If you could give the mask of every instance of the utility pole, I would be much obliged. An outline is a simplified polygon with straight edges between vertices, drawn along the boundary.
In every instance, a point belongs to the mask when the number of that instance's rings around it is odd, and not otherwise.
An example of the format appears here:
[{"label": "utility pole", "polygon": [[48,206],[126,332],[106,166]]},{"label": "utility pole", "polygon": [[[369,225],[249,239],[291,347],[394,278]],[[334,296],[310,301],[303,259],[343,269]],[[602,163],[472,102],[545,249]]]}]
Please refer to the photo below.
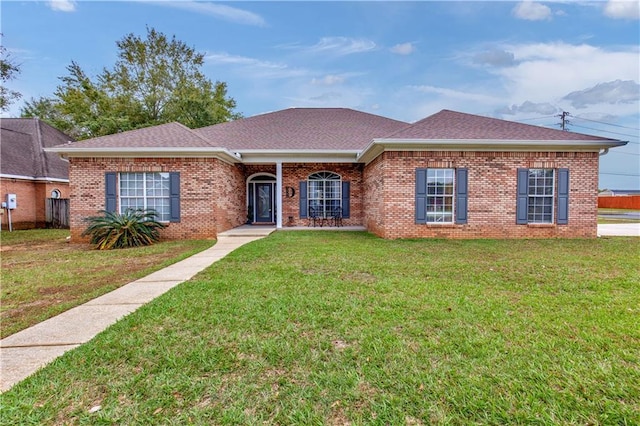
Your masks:
[{"label": "utility pole", "polygon": [[568,113],[570,112],[562,111],[562,113],[558,115],[557,116],[561,118],[560,128],[564,131],[568,130],[567,127],[568,124],[570,124],[570,120],[566,119],[572,114]]}]

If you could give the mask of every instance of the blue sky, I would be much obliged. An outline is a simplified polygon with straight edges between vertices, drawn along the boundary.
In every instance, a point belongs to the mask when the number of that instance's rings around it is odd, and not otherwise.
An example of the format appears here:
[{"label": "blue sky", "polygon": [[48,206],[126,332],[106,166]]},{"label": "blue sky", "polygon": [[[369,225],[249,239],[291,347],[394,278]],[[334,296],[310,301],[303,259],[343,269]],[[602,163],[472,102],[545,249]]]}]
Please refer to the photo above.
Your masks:
[{"label": "blue sky", "polygon": [[[557,126],[562,110],[571,113],[569,130],[630,141],[628,145],[601,157],[599,188],[640,189],[640,3],[636,1],[609,1],[507,2],[503,1],[345,2],[299,2],[109,1],[2,1],[0,9],[4,45],[22,69],[19,77],[8,86],[22,93],[24,98],[51,96],[71,61],[76,61],[91,77],[114,64],[118,52],[115,43],[129,33],[145,36],[147,26],[173,36],[207,55],[204,72],[210,79],[228,82],[228,94],[237,101],[238,111],[248,116],[289,107],[348,107],[413,123],[444,108],[549,127]],[[6,116],[18,116],[23,102],[16,102]]]}]

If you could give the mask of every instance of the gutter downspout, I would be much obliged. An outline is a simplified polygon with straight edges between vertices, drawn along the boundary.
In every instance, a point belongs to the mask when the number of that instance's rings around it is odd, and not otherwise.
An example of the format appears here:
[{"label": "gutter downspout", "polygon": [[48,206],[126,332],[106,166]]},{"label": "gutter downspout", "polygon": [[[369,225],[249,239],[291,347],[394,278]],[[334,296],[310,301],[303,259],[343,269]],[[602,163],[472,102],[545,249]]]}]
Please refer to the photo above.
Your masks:
[{"label": "gutter downspout", "polygon": [[609,148],[604,148],[599,154],[599,156],[603,156],[607,154],[609,152]]}]

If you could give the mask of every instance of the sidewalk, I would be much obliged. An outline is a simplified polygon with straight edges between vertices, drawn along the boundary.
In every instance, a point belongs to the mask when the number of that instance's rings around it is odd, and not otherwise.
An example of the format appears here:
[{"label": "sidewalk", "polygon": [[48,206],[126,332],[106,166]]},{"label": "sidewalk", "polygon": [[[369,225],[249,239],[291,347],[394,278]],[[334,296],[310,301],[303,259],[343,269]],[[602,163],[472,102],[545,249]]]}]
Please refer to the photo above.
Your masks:
[{"label": "sidewalk", "polygon": [[263,238],[276,230],[272,227],[255,227],[243,226],[219,234],[217,243],[212,247],[170,266],[124,286],[36,325],[0,340],[0,393],[5,391],[67,351],[87,342],[116,321],[195,275],[242,245]]},{"label": "sidewalk", "polygon": [[640,237],[640,223],[627,223],[625,224],[599,224],[597,234],[599,236],[633,236]]}]

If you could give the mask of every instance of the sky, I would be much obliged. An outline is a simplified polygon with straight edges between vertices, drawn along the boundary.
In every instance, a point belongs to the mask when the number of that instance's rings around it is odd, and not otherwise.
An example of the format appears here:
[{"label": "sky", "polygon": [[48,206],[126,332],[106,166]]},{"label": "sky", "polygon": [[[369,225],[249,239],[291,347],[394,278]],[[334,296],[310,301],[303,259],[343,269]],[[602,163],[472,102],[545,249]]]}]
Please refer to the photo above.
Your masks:
[{"label": "sky", "polygon": [[77,62],[86,73],[93,77],[114,65],[118,53],[116,42],[131,33],[144,38],[148,27],[177,38],[206,56],[202,70],[210,80],[227,82],[229,95],[237,101],[237,110],[246,117],[290,107],[347,107],[412,123],[444,109],[558,128],[562,111],[569,113],[567,130],[628,141],[627,145],[600,157],[599,188],[640,190],[640,4],[637,0],[567,1],[464,1],[286,2],[128,1],[1,1],[0,6],[2,41],[12,59],[22,67],[19,75],[6,86],[24,95],[4,116],[18,117],[24,100],[52,96],[71,61]]}]

